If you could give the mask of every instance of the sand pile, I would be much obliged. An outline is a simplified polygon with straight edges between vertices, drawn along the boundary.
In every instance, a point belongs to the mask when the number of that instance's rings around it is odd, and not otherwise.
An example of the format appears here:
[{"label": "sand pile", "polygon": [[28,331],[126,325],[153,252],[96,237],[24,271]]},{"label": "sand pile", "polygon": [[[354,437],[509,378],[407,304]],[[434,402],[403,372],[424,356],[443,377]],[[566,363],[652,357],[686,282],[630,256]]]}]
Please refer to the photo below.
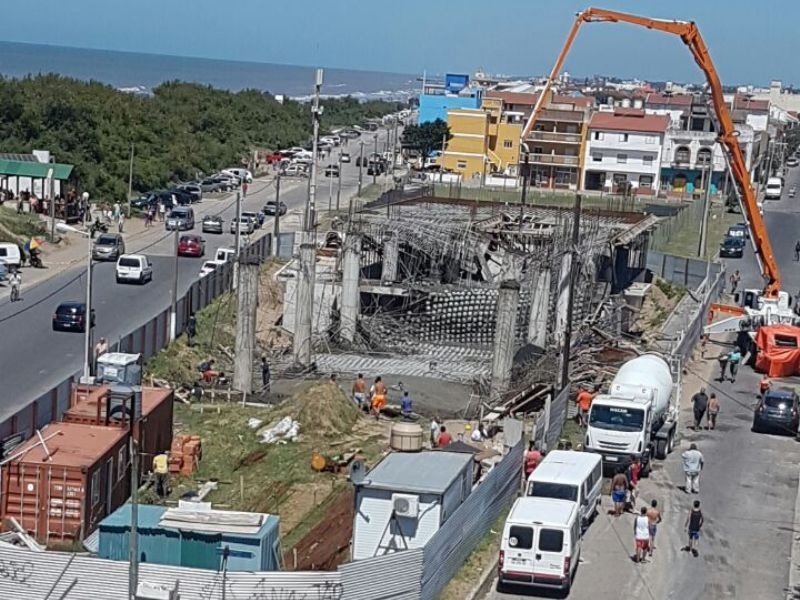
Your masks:
[{"label": "sand pile", "polygon": [[338,385],[328,382],[324,382],[313,385],[288,401],[292,415],[300,424],[300,430],[302,434],[315,438],[339,437],[350,432],[359,418],[359,411]]}]

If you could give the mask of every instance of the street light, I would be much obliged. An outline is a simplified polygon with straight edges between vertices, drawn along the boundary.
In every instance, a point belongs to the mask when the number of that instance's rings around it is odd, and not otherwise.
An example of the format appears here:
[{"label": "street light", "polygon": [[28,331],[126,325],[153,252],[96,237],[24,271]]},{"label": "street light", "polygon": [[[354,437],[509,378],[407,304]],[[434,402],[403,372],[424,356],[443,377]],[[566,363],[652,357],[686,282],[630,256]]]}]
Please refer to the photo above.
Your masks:
[{"label": "street light", "polygon": [[60,233],[64,234],[73,233],[86,237],[87,241],[87,272],[86,276],[87,280],[86,293],[86,317],[84,359],[83,376],[80,383],[91,383],[90,359],[91,345],[91,336],[94,323],[92,317],[91,297],[92,281],[92,246],[90,232],[81,230],[63,223],[56,224],[56,230]]}]

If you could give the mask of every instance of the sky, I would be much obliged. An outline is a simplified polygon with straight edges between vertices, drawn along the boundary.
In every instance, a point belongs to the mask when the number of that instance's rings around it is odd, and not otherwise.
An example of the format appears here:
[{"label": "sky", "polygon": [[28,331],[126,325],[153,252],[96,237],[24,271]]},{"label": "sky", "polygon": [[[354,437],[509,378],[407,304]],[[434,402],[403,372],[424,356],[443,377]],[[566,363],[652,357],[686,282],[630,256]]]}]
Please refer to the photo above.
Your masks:
[{"label": "sky", "polygon": [[[478,68],[493,74],[533,75],[549,72],[577,13],[588,5],[574,0],[406,0],[396,3],[383,0],[238,0],[228,3],[215,0],[28,0],[21,2],[5,2],[0,40],[183,56],[408,73],[474,72]],[[771,78],[800,84],[797,25],[800,20],[800,0],[602,0],[601,7],[653,17],[697,21],[724,83],[766,85]],[[675,37],[623,24],[585,24],[564,67],[574,76],[601,74],[657,80],[700,81],[700,73],[682,43]]]}]

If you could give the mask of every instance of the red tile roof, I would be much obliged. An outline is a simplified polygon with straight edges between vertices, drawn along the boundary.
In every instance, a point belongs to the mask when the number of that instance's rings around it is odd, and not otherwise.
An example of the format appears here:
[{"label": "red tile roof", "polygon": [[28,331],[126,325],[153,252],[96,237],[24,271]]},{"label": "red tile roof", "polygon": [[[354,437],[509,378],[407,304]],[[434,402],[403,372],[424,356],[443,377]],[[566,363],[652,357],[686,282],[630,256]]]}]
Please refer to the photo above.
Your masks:
[{"label": "red tile roof", "polygon": [[[539,93],[528,93],[490,90],[485,93],[485,98],[497,98],[508,104],[534,106],[539,97]],[[551,104],[570,104],[582,108],[594,105],[594,98],[587,96],[574,96],[554,94],[551,100]]]},{"label": "red tile roof", "polygon": [[749,111],[769,111],[769,100],[748,99],[746,94],[737,93],[734,97],[734,111],[739,109]]},{"label": "red tile roof", "polygon": [[657,115],[645,114],[644,111],[633,109],[624,110],[617,109],[615,113],[609,112],[598,112],[593,115],[589,124],[589,129],[600,129],[605,130],[661,133],[665,132],[670,122],[670,117],[666,115]]},{"label": "red tile roof", "polygon": [[665,94],[652,93],[647,95],[645,102],[646,104],[665,105],[681,107],[689,107],[692,103],[692,96],[688,94],[667,95]]}]

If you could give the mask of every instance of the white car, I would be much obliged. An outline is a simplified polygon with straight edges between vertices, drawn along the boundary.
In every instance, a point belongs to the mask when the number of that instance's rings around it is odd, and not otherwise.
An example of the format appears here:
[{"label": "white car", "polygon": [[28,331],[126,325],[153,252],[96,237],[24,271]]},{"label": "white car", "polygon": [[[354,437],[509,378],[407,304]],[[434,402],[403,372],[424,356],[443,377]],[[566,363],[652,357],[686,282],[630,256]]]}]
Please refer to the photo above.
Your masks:
[{"label": "white car", "polygon": [[214,262],[219,263],[233,262],[235,258],[236,252],[233,248],[229,248],[221,247],[216,250]]},{"label": "white car", "polygon": [[229,168],[222,171],[222,173],[230,174],[235,176],[241,180],[248,183],[252,183],[253,177],[252,173],[248,169],[242,168]]},{"label": "white car", "polygon": [[146,256],[141,254],[123,254],[118,259],[116,265],[116,283],[122,283],[133,282],[143,284],[153,279],[152,264]]},{"label": "white car", "polygon": [[206,276],[215,271],[223,262],[216,260],[210,260],[204,262],[200,269],[199,274],[201,278]]}]

